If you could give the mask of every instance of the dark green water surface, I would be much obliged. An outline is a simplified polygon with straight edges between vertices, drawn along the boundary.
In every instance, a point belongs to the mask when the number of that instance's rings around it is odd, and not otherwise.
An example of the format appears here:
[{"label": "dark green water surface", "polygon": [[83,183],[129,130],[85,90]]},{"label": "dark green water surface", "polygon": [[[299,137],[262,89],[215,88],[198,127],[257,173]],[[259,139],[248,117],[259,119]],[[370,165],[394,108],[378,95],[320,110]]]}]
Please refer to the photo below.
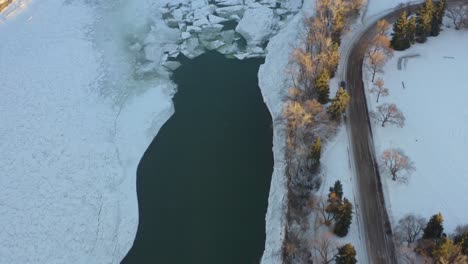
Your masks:
[{"label": "dark green water surface", "polygon": [[161,129],[144,155],[139,165],[137,175],[137,187],[139,207],[139,227],[134,245],[122,263],[131,264],[244,264],[259,263],[264,248],[265,236],[265,217],[271,177],[273,166],[271,117],[263,101],[258,85],[257,72],[264,59],[252,59],[241,61],[226,58],[216,53],[207,53],[193,60],[184,60],[182,65],[174,74],[174,80],[178,85],[178,91],[175,97],[175,113]]}]

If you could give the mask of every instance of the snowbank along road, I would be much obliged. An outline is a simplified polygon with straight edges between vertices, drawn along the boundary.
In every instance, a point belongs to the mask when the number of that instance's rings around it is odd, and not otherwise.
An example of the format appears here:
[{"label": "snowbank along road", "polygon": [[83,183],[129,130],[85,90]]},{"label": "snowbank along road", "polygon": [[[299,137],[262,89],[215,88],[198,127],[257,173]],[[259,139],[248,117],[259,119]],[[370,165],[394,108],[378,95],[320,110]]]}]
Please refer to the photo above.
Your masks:
[{"label": "snowbank along road", "polygon": [[[378,165],[376,160],[372,135],[369,119],[367,105],[362,77],[362,71],[364,54],[369,42],[375,34],[374,28],[378,18],[374,18],[366,24],[363,31],[356,33],[361,34],[353,38],[354,40],[350,45],[351,48],[345,59],[345,69],[342,69],[341,76],[345,78],[351,97],[347,115],[349,121],[348,126],[350,133],[353,149],[353,153],[360,196],[360,203],[359,210],[361,210],[362,219],[365,232],[369,263],[398,263],[392,238],[392,232],[388,216],[386,211]],[[385,19],[390,23],[394,23],[403,10],[415,11],[420,4],[412,4],[407,6],[393,10],[378,19]],[[468,4],[468,0],[460,1],[452,1],[448,0],[448,5],[462,2]]]}]

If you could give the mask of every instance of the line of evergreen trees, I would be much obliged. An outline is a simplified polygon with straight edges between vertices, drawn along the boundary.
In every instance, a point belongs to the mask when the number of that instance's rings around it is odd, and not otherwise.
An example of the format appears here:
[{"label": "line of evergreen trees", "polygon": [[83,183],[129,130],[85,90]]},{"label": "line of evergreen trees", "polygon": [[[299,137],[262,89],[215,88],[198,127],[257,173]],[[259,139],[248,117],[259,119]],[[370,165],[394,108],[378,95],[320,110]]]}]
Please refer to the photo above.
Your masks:
[{"label": "line of evergreen trees", "polygon": [[417,11],[415,16],[409,17],[409,14],[405,10],[401,15],[393,26],[393,30],[391,44],[392,48],[396,50],[404,50],[408,48],[416,42],[423,43],[426,41],[429,36],[438,36],[441,30],[442,21],[445,14],[446,4],[446,0],[441,0],[435,3],[431,0],[427,0]]}]

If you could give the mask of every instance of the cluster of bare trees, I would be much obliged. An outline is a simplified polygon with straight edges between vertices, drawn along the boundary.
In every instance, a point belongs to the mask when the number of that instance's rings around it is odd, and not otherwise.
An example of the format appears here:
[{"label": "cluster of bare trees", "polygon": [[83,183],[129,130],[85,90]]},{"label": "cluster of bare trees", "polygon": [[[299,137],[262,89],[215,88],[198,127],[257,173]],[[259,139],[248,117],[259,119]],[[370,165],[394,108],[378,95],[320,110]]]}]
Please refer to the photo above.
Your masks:
[{"label": "cluster of bare trees", "polygon": [[[384,103],[376,107],[378,108],[374,111],[370,112],[370,117],[376,120],[383,128],[387,124],[391,124],[395,125],[399,127],[404,127],[406,119],[402,111],[393,103],[387,104],[389,103]],[[374,83],[374,85],[370,92],[376,94],[377,96],[376,102],[378,102],[381,96],[389,96],[389,89],[384,86],[384,82],[382,78],[378,78]]]},{"label": "cluster of bare trees", "polygon": [[316,13],[314,17],[305,19],[304,24],[303,42],[291,55],[291,68],[293,87],[289,89],[283,113],[283,119],[286,124],[286,149],[285,154],[288,191],[287,225],[283,249],[283,263],[308,263],[312,260],[311,238],[306,236],[309,225],[309,216],[315,207],[314,191],[320,186],[319,166],[322,142],[334,134],[340,117],[344,111],[349,100],[349,96],[345,90],[340,91],[332,101],[333,107],[327,107],[329,100],[329,81],[334,75],[340,59],[339,47],[341,35],[345,28],[345,22],[357,13],[363,0],[316,0]]},{"label": "cluster of bare trees", "polygon": [[447,17],[451,19],[452,22],[457,30],[465,28],[466,29],[468,29],[468,7],[467,7],[462,3],[458,3],[460,4],[454,4],[447,8],[446,15]]},{"label": "cluster of bare trees", "polygon": [[325,71],[328,73],[329,77],[333,77],[337,68],[340,59],[339,48],[341,35],[345,29],[345,23],[351,15],[357,13],[362,3],[362,0],[316,0],[316,15],[305,20],[306,31],[304,33],[304,46],[294,50],[293,59],[299,68],[299,73],[295,79],[296,86],[301,86],[309,97],[316,96],[317,91],[314,86],[316,78]]}]

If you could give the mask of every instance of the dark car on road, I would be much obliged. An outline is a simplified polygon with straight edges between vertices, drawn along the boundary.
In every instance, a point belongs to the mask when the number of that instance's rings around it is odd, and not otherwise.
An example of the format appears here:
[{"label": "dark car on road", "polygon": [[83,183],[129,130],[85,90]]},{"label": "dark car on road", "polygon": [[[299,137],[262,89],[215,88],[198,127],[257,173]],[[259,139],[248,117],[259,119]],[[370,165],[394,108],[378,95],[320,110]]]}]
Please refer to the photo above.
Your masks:
[{"label": "dark car on road", "polygon": [[346,82],[345,81],[341,81],[340,83],[340,87],[343,87],[341,88],[346,89]]}]

